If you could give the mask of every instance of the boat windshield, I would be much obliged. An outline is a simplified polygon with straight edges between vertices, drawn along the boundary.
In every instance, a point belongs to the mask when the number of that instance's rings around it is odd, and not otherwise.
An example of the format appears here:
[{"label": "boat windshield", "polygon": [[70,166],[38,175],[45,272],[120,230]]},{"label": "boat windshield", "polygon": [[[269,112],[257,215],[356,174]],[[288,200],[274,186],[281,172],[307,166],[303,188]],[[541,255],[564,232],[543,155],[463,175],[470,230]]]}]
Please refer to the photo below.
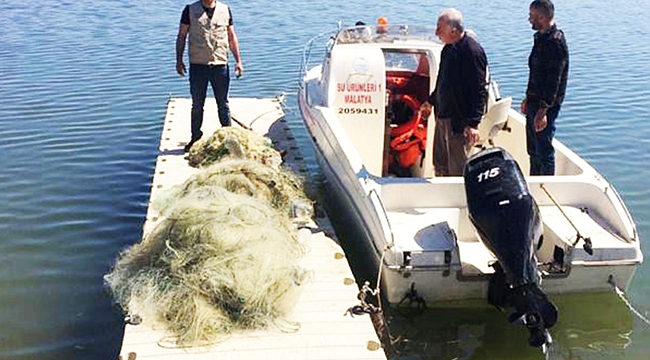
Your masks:
[{"label": "boat windshield", "polygon": [[435,26],[420,26],[398,25],[384,25],[374,26],[365,25],[361,26],[354,26],[342,28],[336,35],[336,44],[343,44],[366,43],[390,43],[401,42],[411,40],[415,40],[440,43],[435,33]]},{"label": "boat windshield", "polygon": [[420,67],[422,52],[391,51],[385,50],[384,53],[386,68],[388,70],[398,70],[416,72]]}]

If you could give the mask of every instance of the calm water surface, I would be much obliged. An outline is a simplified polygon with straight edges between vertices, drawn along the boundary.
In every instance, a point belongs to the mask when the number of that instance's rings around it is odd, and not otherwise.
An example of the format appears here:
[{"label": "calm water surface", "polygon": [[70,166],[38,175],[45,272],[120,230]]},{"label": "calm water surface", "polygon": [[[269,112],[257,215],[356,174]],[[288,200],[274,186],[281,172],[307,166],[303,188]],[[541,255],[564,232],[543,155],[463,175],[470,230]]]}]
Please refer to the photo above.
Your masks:
[{"label": "calm water surface", "polygon": [[[174,41],[184,1],[97,0],[93,2],[4,0],[0,4],[0,178],[3,189],[0,193],[0,359],[113,359],[119,350],[121,316],[103,289],[102,279],[121,249],[140,240],[167,96],[188,96],[187,80],[174,74]],[[560,117],[558,137],[602,172],[617,187],[637,222],[642,239],[650,239],[650,126],[650,6],[621,1],[556,1],[558,23],[566,31],[571,53],[571,68],[568,94]],[[245,77],[232,82],[231,95],[265,97],[287,92],[288,119],[305,140],[296,109],[297,79],[303,45],[311,37],[334,28],[338,19],[347,24],[386,15],[392,23],[434,24],[437,11],[452,5],[464,12],[467,25],[477,32],[504,94],[520,102],[527,77],[526,59],[533,40],[527,20],[527,2],[469,0],[452,2],[392,1],[356,2],[295,0],[290,2],[260,1],[230,1],[246,67]],[[539,353],[526,347],[526,333],[505,323],[503,315],[491,309],[477,309],[469,303],[452,310],[430,310],[419,316],[395,312],[391,313],[391,332],[405,339],[399,347],[400,354],[407,359],[539,359]],[[559,359],[646,359],[650,353],[650,327],[632,316],[612,294],[597,297],[579,296],[557,298],[563,318],[553,332],[557,344],[552,356]],[[646,262],[638,271],[627,296],[646,317],[650,311],[650,262]],[[643,250],[649,256],[650,245]]]}]

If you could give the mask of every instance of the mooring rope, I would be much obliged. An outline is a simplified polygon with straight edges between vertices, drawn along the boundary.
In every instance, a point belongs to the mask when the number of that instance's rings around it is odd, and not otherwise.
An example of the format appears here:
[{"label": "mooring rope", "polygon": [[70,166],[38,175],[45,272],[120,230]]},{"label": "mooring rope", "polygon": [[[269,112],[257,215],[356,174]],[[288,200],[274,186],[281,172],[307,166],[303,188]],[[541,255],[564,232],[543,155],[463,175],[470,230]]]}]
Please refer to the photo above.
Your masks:
[{"label": "mooring rope", "polygon": [[[360,300],[360,304],[351,307],[346,310],[345,314],[356,315],[361,315],[365,313],[370,314],[382,314],[383,312],[380,295],[381,277],[385,255],[388,250],[393,246],[392,242],[384,248],[380,261],[375,289],[371,289],[369,281],[365,281],[356,297]],[[365,301],[368,294],[375,296],[377,303],[377,307]]]},{"label": "mooring rope", "polygon": [[385,254],[386,256],[387,251],[391,249],[394,243],[392,242],[389,244],[383,249],[378,270],[378,273],[376,285],[374,292],[378,305],[380,313],[382,311],[382,307],[381,303],[380,294],[381,279],[384,262]]},{"label": "mooring rope", "polygon": [[623,290],[618,287],[612,275],[610,275],[607,282],[613,287],[616,293],[623,302],[629,309],[633,313],[647,325],[650,326],[650,320],[633,307],[633,306],[627,298]]},{"label": "mooring rope", "polygon": [[[380,294],[381,278],[386,252],[394,246],[394,242],[391,243],[385,247],[382,253],[378,270],[377,280],[375,289],[372,289],[369,281],[365,281],[360,290],[357,296],[361,303],[347,309],[344,315],[350,314],[350,316],[368,314],[377,333],[381,344],[376,344],[378,349],[383,347],[387,352],[390,352],[395,341],[392,336],[385,320]],[[365,301],[368,294],[376,296],[377,306]],[[368,349],[371,349],[370,342]]]}]

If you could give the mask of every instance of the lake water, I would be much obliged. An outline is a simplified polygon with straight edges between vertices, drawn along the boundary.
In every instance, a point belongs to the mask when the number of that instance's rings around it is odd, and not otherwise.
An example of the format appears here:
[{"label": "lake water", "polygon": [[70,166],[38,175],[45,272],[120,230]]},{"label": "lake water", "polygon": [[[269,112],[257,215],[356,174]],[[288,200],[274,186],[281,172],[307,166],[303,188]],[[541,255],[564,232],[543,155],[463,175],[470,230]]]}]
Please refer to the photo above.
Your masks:
[{"label": "lake water", "polygon": [[[121,339],[121,316],[105,292],[102,278],[120,251],[140,238],[168,95],[188,96],[187,78],[179,78],[175,72],[174,42],[184,1],[99,0],[92,2],[3,0],[0,4],[0,99],[0,241],[0,359],[114,359]],[[572,57],[568,93],[560,118],[557,137],[596,167],[619,191],[636,221],[642,239],[650,240],[650,21],[650,6],[635,2],[587,0],[557,1],[557,20],[567,37]],[[526,62],[533,36],[527,21],[527,2],[470,0],[453,2],[391,1],[237,1],[230,1],[246,67],[245,77],[232,81],[231,96],[272,97],[282,91],[287,93],[287,119],[305,141],[295,101],[303,45],[314,35],[334,29],[338,20],[349,25],[360,19],[370,22],[382,14],[392,23],[435,24],[437,12],[452,5],[464,12],[467,27],[474,29],[487,52],[494,77],[500,82],[502,94],[521,100],[527,77]],[[478,309],[463,303],[453,310],[430,310],[420,315],[391,313],[392,334],[401,336],[400,355],[406,359],[539,359],[541,354],[525,345],[526,332],[505,323],[504,315],[488,308]],[[556,299],[563,317],[552,333],[556,340],[554,359],[646,359],[650,353],[650,326],[635,318],[612,293],[601,296],[575,296]],[[638,270],[627,296],[646,317],[650,311],[650,261]],[[650,244],[643,251],[650,257]]]}]

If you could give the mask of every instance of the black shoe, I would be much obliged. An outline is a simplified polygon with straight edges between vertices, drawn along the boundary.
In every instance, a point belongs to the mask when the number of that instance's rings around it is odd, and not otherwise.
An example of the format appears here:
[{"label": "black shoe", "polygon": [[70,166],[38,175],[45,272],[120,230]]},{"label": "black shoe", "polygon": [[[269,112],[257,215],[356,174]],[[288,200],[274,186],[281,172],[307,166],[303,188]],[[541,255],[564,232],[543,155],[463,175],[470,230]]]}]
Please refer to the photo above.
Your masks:
[{"label": "black shoe", "polygon": [[189,152],[190,149],[194,143],[195,143],[202,138],[203,132],[199,132],[199,133],[198,137],[194,138],[192,138],[184,148],[184,152]]},{"label": "black shoe", "polygon": [[200,139],[195,139],[193,140],[192,140],[185,145],[184,150],[185,153],[189,152],[193,144],[197,142]]}]

